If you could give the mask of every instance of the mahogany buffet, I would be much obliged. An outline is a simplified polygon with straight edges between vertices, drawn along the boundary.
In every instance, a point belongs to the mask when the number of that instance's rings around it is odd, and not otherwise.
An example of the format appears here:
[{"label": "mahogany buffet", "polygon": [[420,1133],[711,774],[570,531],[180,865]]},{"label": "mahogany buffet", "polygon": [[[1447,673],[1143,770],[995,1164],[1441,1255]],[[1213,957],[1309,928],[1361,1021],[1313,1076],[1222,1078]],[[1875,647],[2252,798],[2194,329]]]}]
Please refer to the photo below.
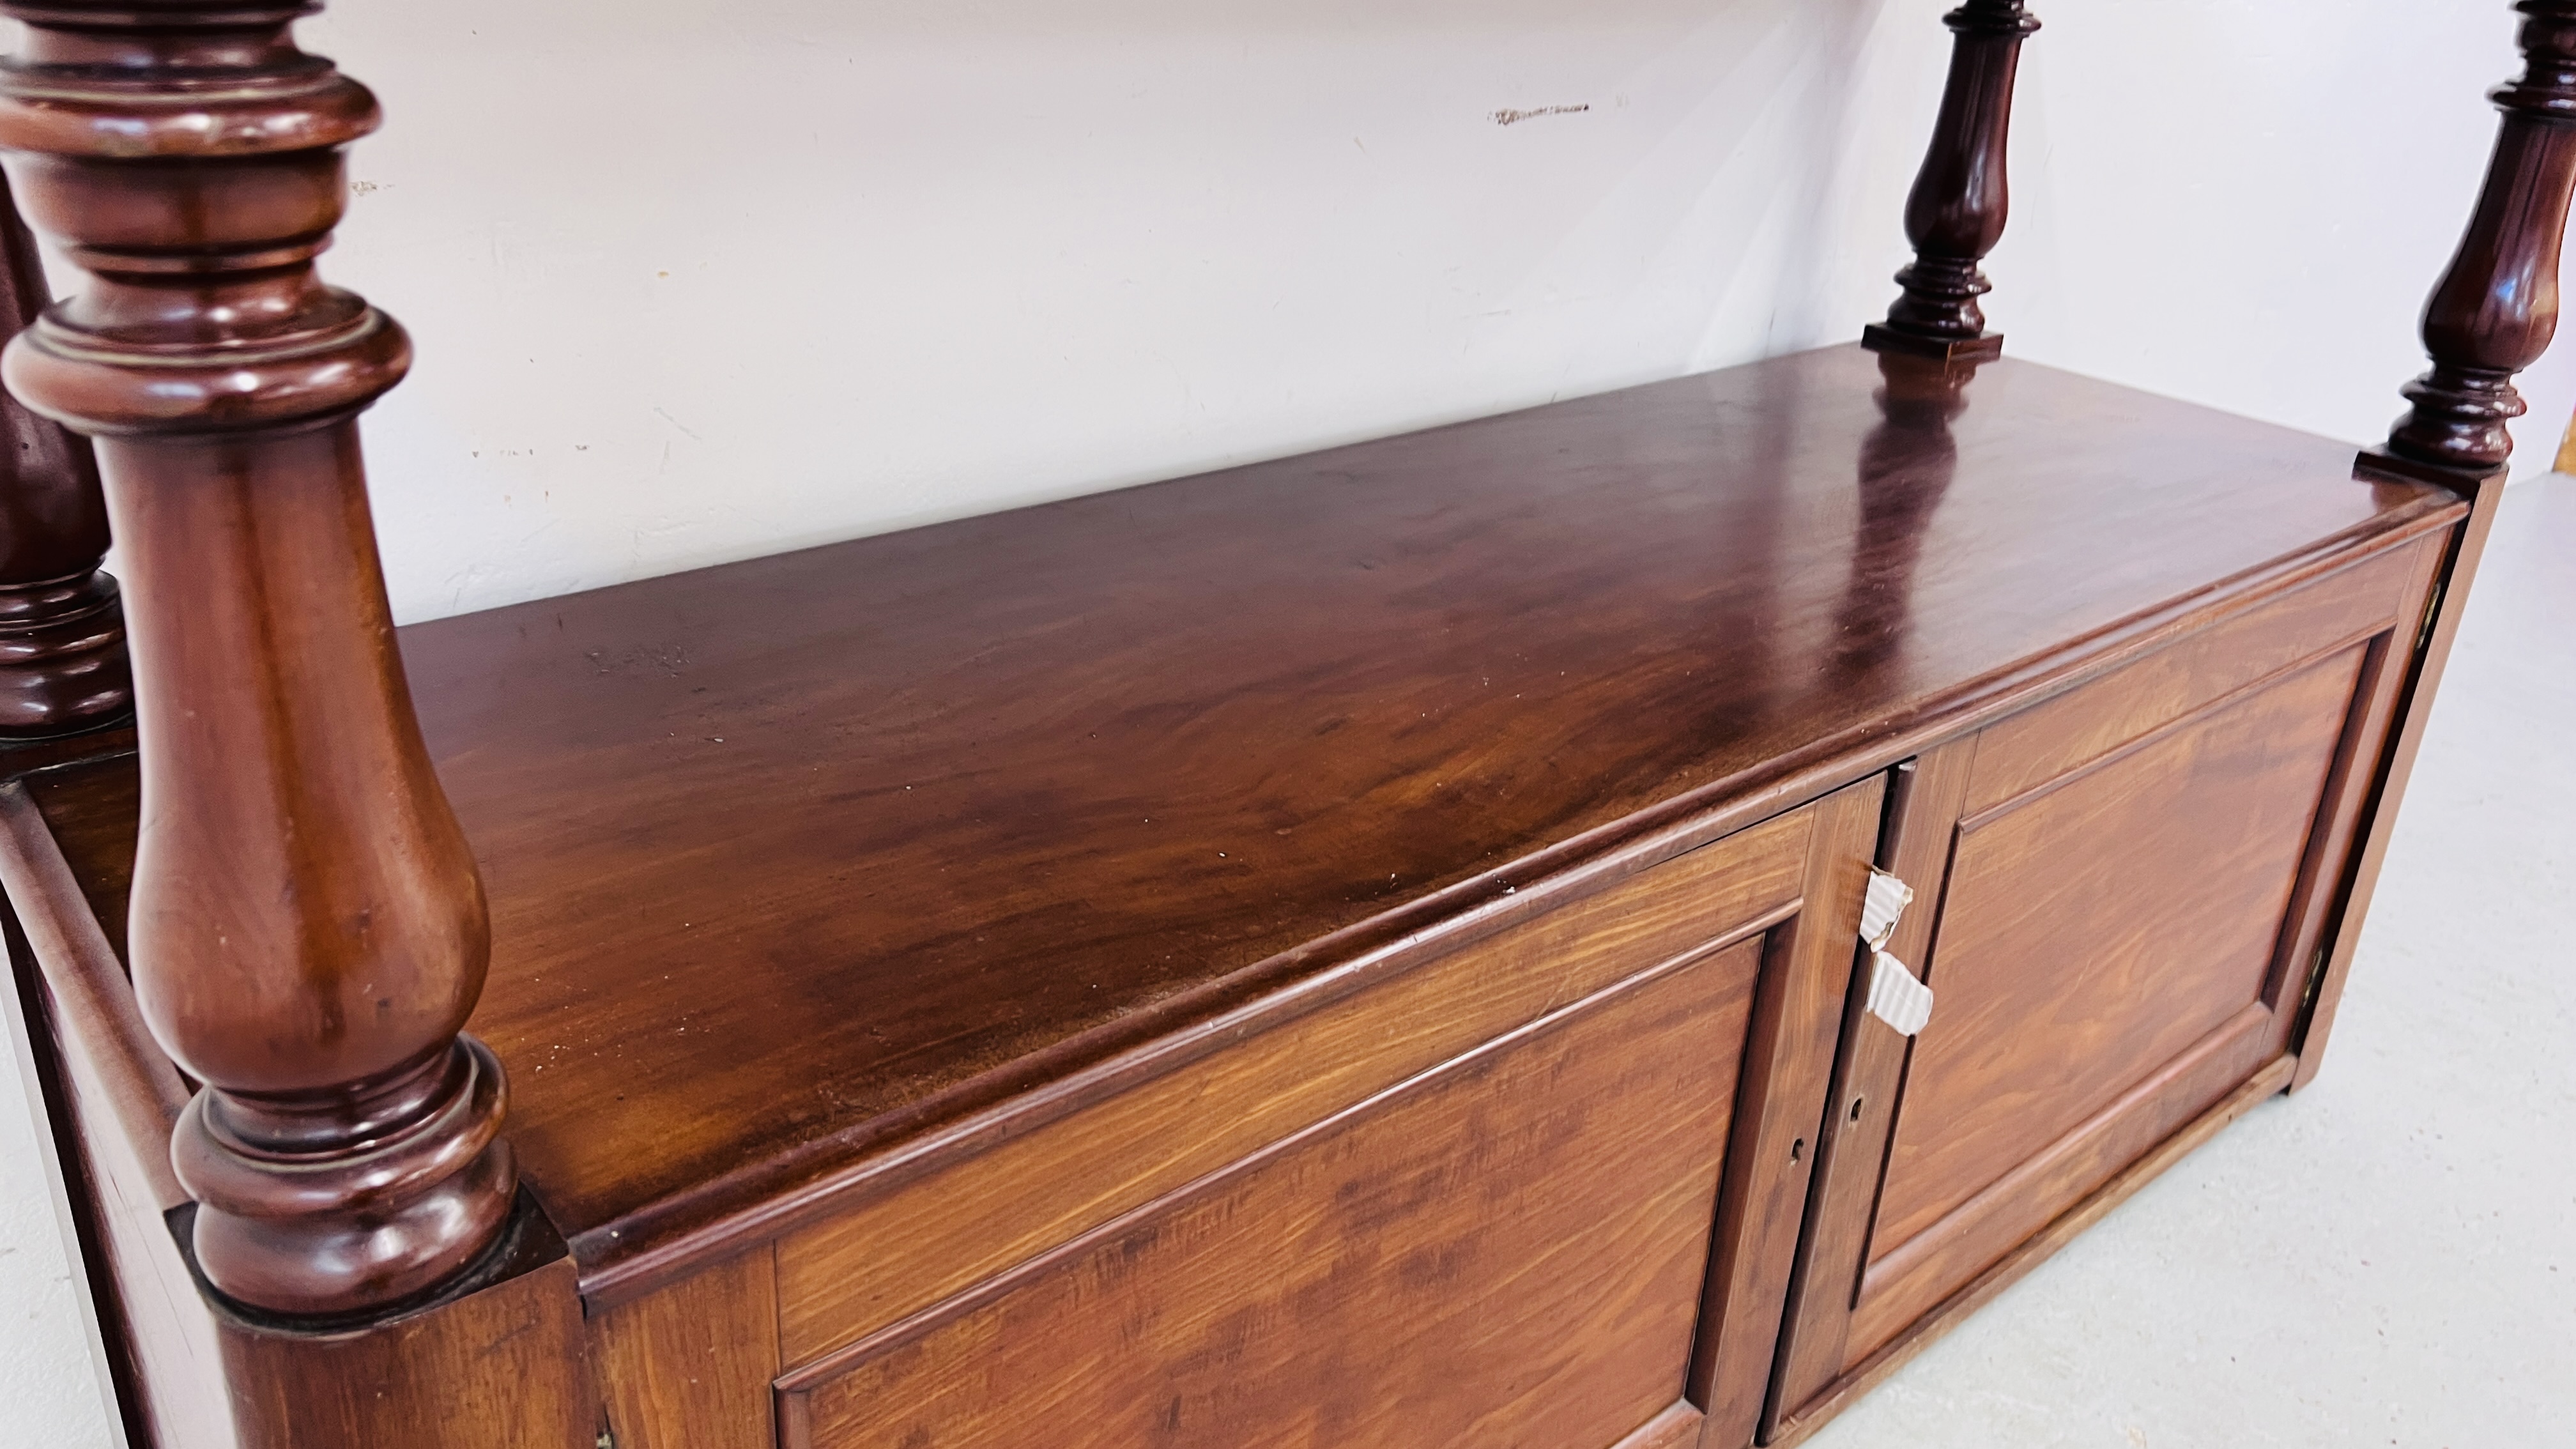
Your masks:
[{"label": "mahogany buffet", "polygon": [[[2507,461],[2515,376],[2547,346],[2576,155],[2576,0],[2523,0],[2525,51],[2484,195],[2423,329],[2433,362],[2389,442],[2367,452],[2005,358],[1978,305],[2006,214],[2004,155],[2016,60],[2036,25],[2017,0],[1968,0],[1934,143],[1906,216],[1918,256],[1868,341],[1335,451],[394,630],[367,508],[356,416],[406,371],[402,328],[316,274],[374,98],[292,42],[293,0],[0,0],[27,38],[0,77],[11,451],[0,500],[0,824],[17,1040],[38,1084],[99,1358],[131,1445],[699,1449],[1034,1446],[1737,1446],[1794,1442],[2200,1141],[2314,1072]],[[29,227],[81,274],[48,307]],[[111,525],[129,577],[97,572]]]}]

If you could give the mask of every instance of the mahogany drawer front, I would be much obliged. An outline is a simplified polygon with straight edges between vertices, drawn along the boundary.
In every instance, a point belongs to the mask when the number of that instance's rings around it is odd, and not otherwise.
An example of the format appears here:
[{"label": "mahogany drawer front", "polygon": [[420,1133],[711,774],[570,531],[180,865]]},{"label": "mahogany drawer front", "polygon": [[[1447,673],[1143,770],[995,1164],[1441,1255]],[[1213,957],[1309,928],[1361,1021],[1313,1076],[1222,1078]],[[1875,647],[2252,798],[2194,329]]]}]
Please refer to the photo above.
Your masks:
[{"label": "mahogany drawer front", "polygon": [[1435,1445],[1613,1446],[1676,1419],[1697,1324],[1729,1121],[1764,951],[1753,939],[1610,988],[1385,1093],[1075,1242],[925,1318],[781,1385],[782,1437],[789,1449],[1207,1446]]},{"label": "mahogany drawer front", "polygon": [[1810,806],[1756,825],[1429,962],[779,1241],[776,1266],[781,1362],[793,1368],[868,1336],[1492,1039],[1665,961],[1776,922],[1797,909],[1817,812]]}]

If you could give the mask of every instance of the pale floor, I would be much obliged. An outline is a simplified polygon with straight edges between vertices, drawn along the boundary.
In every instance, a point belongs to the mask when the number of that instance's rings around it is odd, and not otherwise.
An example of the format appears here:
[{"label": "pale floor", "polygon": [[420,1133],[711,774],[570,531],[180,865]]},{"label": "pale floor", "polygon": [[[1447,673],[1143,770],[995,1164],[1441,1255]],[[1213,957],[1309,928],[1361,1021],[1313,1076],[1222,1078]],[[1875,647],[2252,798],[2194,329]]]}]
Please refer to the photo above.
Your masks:
[{"label": "pale floor", "polygon": [[[2377,899],[2325,1076],[2302,1096],[2270,1102],[2146,1190],[1810,1442],[1818,1449],[2171,1449],[2397,1445],[2412,1449],[2576,1445],[2576,980],[2576,911],[2576,478],[2514,488],[2467,621]],[[32,1172],[32,1129],[15,1072],[0,1078],[0,1446],[87,1449],[109,1442],[87,1358],[75,1344],[72,1294],[51,1211]]]}]

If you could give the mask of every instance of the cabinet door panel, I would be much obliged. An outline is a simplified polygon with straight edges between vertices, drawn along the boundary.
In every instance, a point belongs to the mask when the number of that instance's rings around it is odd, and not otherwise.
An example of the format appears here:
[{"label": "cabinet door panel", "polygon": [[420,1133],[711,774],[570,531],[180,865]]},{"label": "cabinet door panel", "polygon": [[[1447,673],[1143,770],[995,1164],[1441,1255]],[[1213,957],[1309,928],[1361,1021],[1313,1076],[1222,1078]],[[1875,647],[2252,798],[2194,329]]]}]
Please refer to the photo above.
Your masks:
[{"label": "cabinet door panel", "polygon": [[[1036,1158],[995,1148],[981,1198],[936,1188],[954,1234],[945,1247],[987,1261],[976,1214],[1034,1199],[1073,1199],[1086,1223],[790,1366],[774,1385],[778,1435],[787,1449],[1184,1445],[1372,1449],[1435,1444],[1748,1449],[1759,1426],[1809,1188],[1885,779],[1873,776],[1234,1042],[1108,1102],[1150,1103],[1143,1116],[1089,1109]],[[835,1230],[829,1256],[779,1252],[780,1286],[822,1283],[821,1266],[916,1285],[956,1275],[905,1260],[943,1247],[916,1234],[860,1238]],[[1095,1217],[1085,1191],[1142,1163],[1170,1185]],[[1164,1166],[1223,1148],[1227,1155],[1177,1179]]]},{"label": "cabinet door panel", "polygon": [[1880,859],[1922,892],[1897,934],[1894,953],[1923,970],[1938,999],[1925,1032],[1909,1041],[1862,1011],[1869,968],[1857,975],[1767,1425],[1775,1437],[1803,1434],[2235,1114],[2287,1083],[2307,985],[2346,921],[2354,847],[2379,785],[2412,642],[2449,541],[2428,533],[2316,577],[1925,753],[1895,799]]},{"label": "cabinet door panel", "polygon": [[1764,952],[1755,939],[1614,990],[1427,1074],[963,1298],[932,1321],[863,1350],[844,1370],[787,1398],[789,1441],[836,1449],[870,1446],[1274,1446],[1371,1445],[1612,1446],[1651,1425],[1674,1422],[1696,1326],[1728,1122]]},{"label": "cabinet door panel", "polygon": [[2153,735],[2096,766],[1961,823],[1936,952],[1939,1010],[1915,1047],[1879,1213],[1874,1258],[1884,1258],[2107,1108],[2124,1093],[2252,1008],[2268,1008],[2281,930],[2361,673],[2365,650],[2357,647]]}]

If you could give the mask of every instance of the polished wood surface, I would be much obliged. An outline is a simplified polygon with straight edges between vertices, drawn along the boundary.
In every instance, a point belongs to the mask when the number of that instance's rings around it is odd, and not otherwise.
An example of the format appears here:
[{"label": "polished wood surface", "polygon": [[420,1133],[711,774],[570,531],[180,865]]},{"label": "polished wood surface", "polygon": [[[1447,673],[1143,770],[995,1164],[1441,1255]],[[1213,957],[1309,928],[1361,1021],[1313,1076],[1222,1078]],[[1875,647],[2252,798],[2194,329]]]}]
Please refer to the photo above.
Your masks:
[{"label": "polished wood surface", "polygon": [[1930,974],[1940,1006],[1916,1044],[1878,1215],[1876,1256],[1892,1253],[2246,1008],[2261,1005],[2304,852],[2360,677],[2359,647],[2149,736],[2101,765],[1961,823]]},{"label": "polished wood surface", "polygon": [[2074,640],[2119,630],[2228,578],[2422,521],[2453,505],[2427,489],[2357,483],[2332,445],[2006,362],[1978,377],[1953,432],[1960,459],[1886,654],[1857,665],[1812,650],[1879,575],[1853,557],[1858,447],[1883,421],[1871,356],[1840,349],[1361,448],[423,626],[404,638],[434,750],[493,886],[501,965],[476,1024],[515,1067],[518,1147],[581,1254],[599,1264],[831,1170],[1027,1083],[990,1074],[1052,1048],[1051,1073],[1170,1025],[1152,1006],[1275,960],[1271,981],[1331,964],[1307,944],[1434,897],[1445,911],[1505,892],[1515,860],[1676,801],[1688,806],[2022,684]]},{"label": "polished wood surface", "polygon": [[1774,1424],[1800,1418],[1884,1347],[1947,1312],[1946,1304],[2287,1049],[2361,830],[2363,786],[2382,770],[2401,693],[2401,658],[2453,539],[2440,532],[2408,538],[1925,755],[1890,814],[1889,862],[1924,892],[1892,945],[1939,993],[1932,1022],[1912,1045],[1855,1012],[1834,1093],[1834,1117],[1770,1415]]},{"label": "polished wood surface", "polygon": [[865,1336],[1414,1077],[1567,1003],[1594,994],[1657,964],[1790,921],[1811,894],[1830,911],[1829,873],[1855,804],[1829,810],[1828,837],[1819,840],[1818,810],[1803,809],[1743,830],[1383,980],[975,1156],[780,1240],[776,1262],[784,1362],[799,1365]]},{"label": "polished wood surface", "polygon": [[[1813,1185],[1763,1423],[1766,1438],[1783,1412],[1807,1403],[1845,1370],[1852,1305],[1858,1298],[1911,1040],[1867,1015],[1866,1006],[1875,958],[1857,951]],[[1874,861],[1917,891],[1917,901],[1901,916],[1884,949],[1918,970],[1929,952],[1958,816],[1975,767],[1979,736],[1972,735],[1934,747],[1896,773]]]},{"label": "polished wood surface", "polygon": [[948,1311],[783,1385],[784,1449],[848,1449],[915,1444],[1100,1446],[1595,1445],[1610,1449],[1678,1400],[1692,1344],[1732,1101],[1765,952],[1757,941],[1661,967],[1559,1011],[1069,1247]]},{"label": "polished wood surface", "polygon": [[621,1305],[592,1317],[593,1359],[603,1400],[605,1433],[617,1449],[772,1449],[776,1442],[772,1384],[781,1374],[779,1301],[772,1253],[759,1248],[637,1302]]},{"label": "polished wood surface", "polygon": [[0,902],[0,948],[5,948],[8,990],[0,995],[0,1037],[7,1060],[0,1070],[14,1070],[36,1128],[29,1152],[13,1166],[12,1178],[21,1189],[49,1199],[71,1270],[67,1282],[73,1311],[61,1322],[85,1348],[95,1387],[111,1424],[122,1430],[124,1444],[150,1443],[146,1387],[134,1348],[134,1330],[112,1260],[106,1223],[108,1210],[83,1132],[85,1123],[72,1087],[56,1010],[42,972],[12,912]]},{"label": "polished wood surface", "polygon": [[496,1241],[516,1189],[512,1160],[497,1131],[505,1093],[496,1059],[459,1035],[486,969],[486,913],[472,858],[441,793],[409,706],[375,550],[354,415],[404,374],[410,347],[399,326],[313,273],[345,203],[343,148],[376,126],[374,97],[290,39],[301,5],[210,1],[147,4],[91,3],[0,6],[26,24],[24,49],[0,78],[0,143],[27,219],[86,274],[86,285],[12,339],[0,368],[12,394],[51,420],[95,437],[116,536],[127,560],[145,806],[133,887],[131,959],[141,1011],[168,1054],[207,1089],[186,1108],[171,1154],[194,1198],[196,1261],[230,1298],[273,1312],[328,1315],[387,1308],[451,1280]]},{"label": "polished wood surface", "polygon": [[2512,378],[2539,360],[2555,334],[2559,309],[2558,272],[2576,174],[2576,0],[2520,0],[2525,74],[2493,95],[2504,117],[2485,185],[2457,255],[2427,305],[2422,334],[2434,368],[2403,391],[2412,406],[2390,437],[2384,456],[2395,463],[2471,479],[2504,469],[2513,451],[2507,424],[2526,411]]},{"label": "polished wood surface", "polygon": [[2401,683],[2388,726],[2388,757],[2374,777],[2364,775],[2352,782],[2353,808],[2359,817],[2349,873],[2322,923],[2321,956],[2293,1042],[2299,1056],[2290,1090],[2297,1091],[2312,1083],[2323,1067],[2326,1050],[2398,814],[2482,555],[2508,487],[2506,475],[2497,472],[2467,485],[2472,512],[2455,531],[2446,555],[2429,561],[2424,591],[2429,601],[2418,645],[2410,655],[2396,654],[2382,663]]},{"label": "polished wood surface", "polygon": [[1972,789],[1960,803],[1961,815],[1980,816],[2264,680],[2279,676],[2337,645],[2355,645],[2400,626],[2424,596],[2420,574],[2439,560],[2439,539],[2429,539],[2370,559],[2125,668],[2108,688],[2076,690],[1999,723],[1983,733]]},{"label": "polished wood surface", "polygon": [[1704,1416],[1696,1406],[1685,1400],[1677,1402],[1615,1446],[1614,1449],[1676,1449],[1697,1443],[1704,1430]]},{"label": "polished wood surface", "polygon": [[2011,111],[2021,48],[2040,25],[2020,0],[1970,0],[1944,18],[1956,35],[1952,64],[1929,152],[1910,195],[1904,220],[1916,259],[1895,278],[1903,290],[1884,323],[1869,327],[1865,341],[1874,348],[1950,359],[1991,357],[2001,352],[2001,335],[1989,332],[1979,299],[1992,289],[1979,265],[2001,240],[2009,218],[2008,152]]},{"label": "polished wood surface", "polygon": [[[50,997],[55,1034],[62,1045],[65,1068],[131,1144],[160,1144],[171,1138],[192,1091],[153,1041],[136,1005],[120,960],[87,904],[56,839],[20,783],[0,784],[0,873]],[[167,1211],[189,1200],[161,1154],[152,1150],[141,1157],[142,1181],[157,1211]]]},{"label": "polished wood surface", "polygon": [[[0,392],[0,742],[75,734],[120,719],[132,710],[132,682],[117,582],[99,569],[109,543],[107,513],[89,442]],[[0,343],[15,335],[35,319],[49,298],[41,260],[5,183],[0,183]]]},{"label": "polished wood surface", "polygon": [[1751,1443],[1758,1428],[1794,1267],[1843,1015],[1844,995],[1883,806],[1885,777],[1872,777],[1820,802],[1797,917],[1773,937],[1735,1100],[1735,1122],[1699,1328],[1693,1346],[1688,1398],[1705,1412],[1700,1442],[1707,1449],[1733,1449]]},{"label": "polished wood surface", "polygon": [[[476,1026],[512,1066],[514,1141],[596,1290],[631,1273],[634,1291],[781,1228],[885,1170],[919,1171],[963,1132],[1136,1045],[1481,909],[1626,841],[1729,801],[1787,804],[2365,550],[2458,513],[2444,489],[2355,478],[2336,444],[2005,360],[1960,383],[1935,365],[1846,347],[1329,453],[424,625],[402,635],[428,738],[493,889],[498,957]],[[113,835],[120,765],[70,771],[38,789],[49,816]],[[88,878],[116,910],[112,846]]]},{"label": "polished wood surface", "polygon": [[[19,198],[89,280],[9,347],[6,379],[34,412],[92,434],[133,577],[140,767],[113,730],[9,752],[0,865],[29,930],[10,937],[82,1173],[152,1435],[174,1444],[800,1445],[1484,1442],[1724,1449],[1795,1436],[2251,1101],[2311,1071],[2493,498],[2513,382],[2555,326],[2555,253],[2576,168],[2576,5],[2524,0],[2528,56],[2471,233],[2430,309],[2415,411],[2356,477],[2335,445],[1994,358],[1978,265],[2000,235],[2021,0],[1966,0],[1936,139],[1909,207],[1906,294],[1862,349],[1837,349],[1252,468],[392,631],[353,421],[408,365],[401,329],[311,271],[341,211],[341,148],[375,125],[373,98],[287,38],[297,6],[200,0],[0,0],[31,38],[0,84],[0,133]],[[51,528],[69,572],[37,579],[0,553],[0,714],[27,653],[21,593],[76,623],[105,617],[78,470],[20,440],[33,480],[0,500],[11,546]],[[1852,928],[1873,854],[1926,887],[1898,940],[1942,993],[1932,1028],[1908,1047],[1860,1011]],[[507,1060],[528,1186],[498,1131]],[[151,1165],[172,1112],[183,1202]],[[29,315],[29,247],[11,232],[9,286]]]},{"label": "polished wood surface", "polygon": [[492,1262],[477,1267],[443,1299],[355,1327],[333,1330],[233,1313],[220,1315],[222,1369],[242,1449],[594,1449],[601,1413],[585,1352],[585,1328],[572,1265],[559,1239],[523,1197]]}]

